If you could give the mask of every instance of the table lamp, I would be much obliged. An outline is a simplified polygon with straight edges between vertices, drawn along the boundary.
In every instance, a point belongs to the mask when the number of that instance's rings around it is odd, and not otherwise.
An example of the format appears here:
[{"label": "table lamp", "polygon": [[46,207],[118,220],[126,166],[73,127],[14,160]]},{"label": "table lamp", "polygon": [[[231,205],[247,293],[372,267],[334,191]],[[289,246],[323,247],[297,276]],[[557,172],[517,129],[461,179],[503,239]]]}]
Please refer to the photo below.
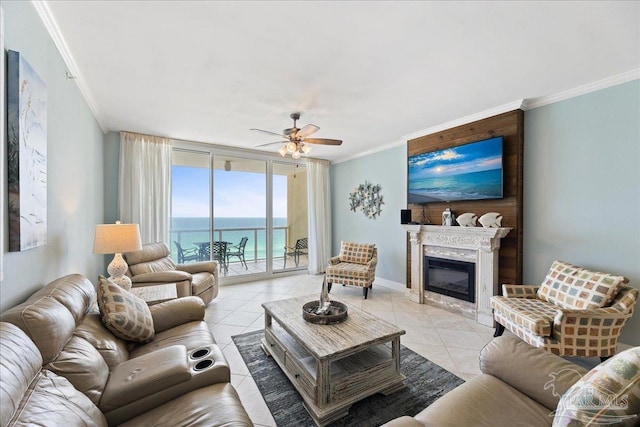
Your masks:
[{"label": "table lamp", "polygon": [[96,225],[93,252],[97,254],[115,254],[114,258],[108,266],[107,271],[110,275],[109,279],[128,291],[132,285],[130,277],[124,275],[129,267],[122,256],[122,252],[128,252],[141,250],[142,246],[139,228],[138,224],[121,224],[119,220],[114,224],[104,224]]}]

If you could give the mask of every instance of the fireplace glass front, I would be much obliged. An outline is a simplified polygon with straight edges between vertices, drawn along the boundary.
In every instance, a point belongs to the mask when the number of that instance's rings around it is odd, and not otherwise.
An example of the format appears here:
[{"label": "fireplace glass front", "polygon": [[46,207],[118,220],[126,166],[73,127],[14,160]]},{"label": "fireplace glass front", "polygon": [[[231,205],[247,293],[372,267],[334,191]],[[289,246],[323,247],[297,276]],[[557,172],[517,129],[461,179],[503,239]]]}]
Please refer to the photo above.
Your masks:
[{"label": "fireplace glass front", "polygon": [[434,292],[456,298],[473,303],[475,302],[475,263],[424,256],[424,286],[426,291]]}]

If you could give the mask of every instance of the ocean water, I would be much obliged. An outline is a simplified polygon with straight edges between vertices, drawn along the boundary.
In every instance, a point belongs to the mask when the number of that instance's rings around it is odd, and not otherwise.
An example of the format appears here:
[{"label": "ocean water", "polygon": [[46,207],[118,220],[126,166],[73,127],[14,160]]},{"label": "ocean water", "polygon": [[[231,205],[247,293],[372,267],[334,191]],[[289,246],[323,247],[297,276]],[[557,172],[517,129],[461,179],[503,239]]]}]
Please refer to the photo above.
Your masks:
[{"label": "ocean water", "polygon": [[502,198],[502,169],[495,169],[486,171],[469,173],[442,177],[432,177],[409,181],[409,202],[417,202],[420,198],[433,200],[444,201],[485,199]]},{"label": "ocean water", "polygon": [[[214,218],[214,240],[226,241],[236,246],[244,236],[249,238],[245,248],[245,260],[266,259],[266,218],[223,218]],[[173,217],[171,223],[171,249],[172,257],[177,260],[177,248],[173,242],[177,241],[184,249],[196,246],[198,242],[209,242],[209,218],[187,217]],[[285,229],[276,227],[287,227],[287,218],[274,218],[273,248],[275,257],[282,256],[286,240]]]}]

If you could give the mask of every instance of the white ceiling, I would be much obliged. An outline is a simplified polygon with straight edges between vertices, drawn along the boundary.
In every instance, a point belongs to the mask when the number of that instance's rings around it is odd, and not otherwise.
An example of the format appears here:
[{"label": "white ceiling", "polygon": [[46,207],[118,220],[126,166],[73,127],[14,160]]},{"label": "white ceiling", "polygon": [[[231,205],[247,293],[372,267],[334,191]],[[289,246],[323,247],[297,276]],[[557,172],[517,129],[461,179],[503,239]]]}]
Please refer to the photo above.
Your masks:
[{"label": "white ceiling", "polygon": [[[633,73],[640,68],[640,1],[529,2],[525,1],[430,2],[336,1],[329,2],[111,1],[50,1],[44,4],[52,15],[77,68],[76,75],[105,130],[123,130],[247,148],[277,140],[248,130],[254,128],[278,131],[291,126],[290,112],[302,111],[301,125],[312,123],[322,127],[315,137],[344,139],[342,147],[315,147],[312,156],[337,161],[398,143],[408,134],[524,99],[549,96],[622,74]],[[266,149],[276,152],[278,145]]]}]

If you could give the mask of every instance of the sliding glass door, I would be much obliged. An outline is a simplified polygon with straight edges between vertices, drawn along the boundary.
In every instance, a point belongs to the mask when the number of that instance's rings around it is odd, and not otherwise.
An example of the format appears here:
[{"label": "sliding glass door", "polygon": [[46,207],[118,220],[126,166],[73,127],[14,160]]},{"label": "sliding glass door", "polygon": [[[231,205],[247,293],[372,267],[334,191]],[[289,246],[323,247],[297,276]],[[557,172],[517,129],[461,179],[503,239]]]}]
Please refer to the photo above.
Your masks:
[{"label": "sliding glass door", "polygon": [[214,156],[213,180],[214,242],[215,249],[227,254],[221,261],[224,274],[234,276],[256,273],[263,273],[267,271],[267,205],[266,161],[222,155]]},{"label": "sliding glass door", "polygon": [[306,166],[302,163],[276,161],[267,156],[263,158],[253,158],[251,154],[236,152],[230,149],[209,148],[201,144],[180,143],[174,144],[172,176],[172,257],[177,261],[190,262],[200,260],[214,260],[218,263],[220,275],[226,281],[248,275],[260,275],[307,268],[307,249],[300,244],[307,236]]},{"label": "sliding glass door", "polygon": [[211,236],[212,213],[211,170],[211,153],[179,150],[174,150],[172,157],[172,181],[171,250],[172,258],[179,263],[209,259],[206,250],[206,246],[210,240]]}]

